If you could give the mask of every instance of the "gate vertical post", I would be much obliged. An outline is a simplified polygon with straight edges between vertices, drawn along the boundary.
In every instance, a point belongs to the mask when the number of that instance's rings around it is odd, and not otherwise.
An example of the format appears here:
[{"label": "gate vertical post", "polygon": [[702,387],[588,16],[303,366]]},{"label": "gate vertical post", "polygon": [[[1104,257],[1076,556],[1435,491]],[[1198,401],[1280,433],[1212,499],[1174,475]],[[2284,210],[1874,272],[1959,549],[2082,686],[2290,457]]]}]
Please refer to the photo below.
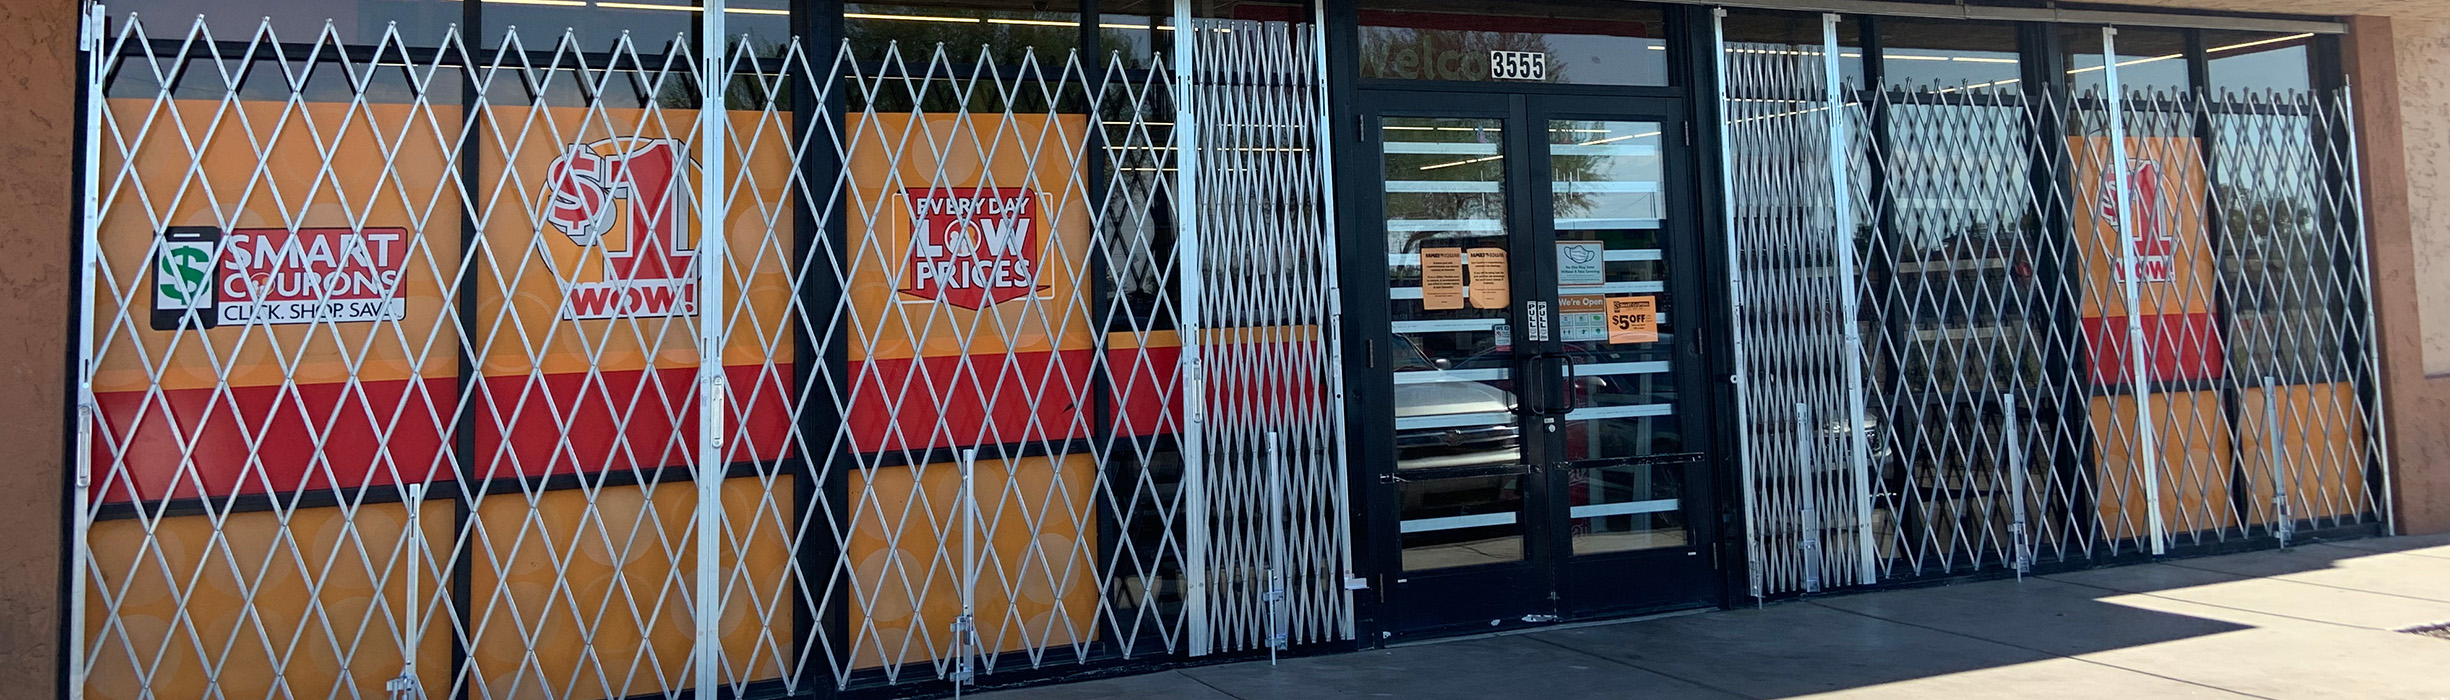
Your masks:
[{"label": "gate vertical post", "polygon": [[71,326],[78,344],[76,385],[72,388],[76,410],[73,443],[68,450],[74,460],[71,502],[70,548],[64,568],[68,569],[68,614],[64,623],[67,645],[58,652],[66,662],[68,699],[83,700],[88,672],[85,661],[89,539],[93,523],[90,494],[93,468],[93,430],[98,408],[94,391],[94,332],[95,292],[102,256],[99,243],[101,138],[105,119],[103,82],[108,64],[105,42],[108,31],[106,8],[98,3],[90,6],[80,21],[79,39],[85,65],[83,92],[82,177],[79,206],[81,217],[79,252],[77,323]]},{"label": "gate vertical post", "polygon": [[1356,637],[1354,583],[1364,581],[1357,575],[1351,532],[1351,498],[1344,484],[1349,483],[1349,443],[1344,366],[1342,287],[1338,260],[1341,249],[1336,191],[1335,156],[1331,120],[1334,115],[1328,51],[1328,18],[1326,2],[1313,3],[1309,58],[1312,62],[1314,117],[1310,145],[1315,149],[1314,164],[1320,195],[1320,263],[1326,287],[1322,294],[1328,306],[1319,336],[1326,350],[1325,373],[1329,405],[1324,414],[1330,423],[1327,460],[1335,465],[1331,499],[1339,564],[1345,581],[1340,594],[1342,609],[1338,627],[1343,640]]},{"label": "gate vertical post", "polygon": [[1286,516],[1285,480],[1281,441],[1278,431],[1268,431],[1265,436],[1266,461],[1267,517],[1266,531],[1269,549],[1265,599],[1268,605],[1267,642],[1271,664],[1276,663],[1279,652],[1289,647],[1288,576],[1286,572],[1288,549],[1284,524]]},{"label": "gate vertical post", "polygon": [[971,448],[960,451],[957,464],[960,478],[958,505],[961,525],[961,577],[958,591],[960,611],[952,626],[957,652],[954,670],[950,676],[956,697],[975,683],[982,651],[976,621],[976,589],[980,571],[980,563],[977,543],[979,511],[977,499],[976,472],[977,448]]},{"label": "gate vertical post", "polygon": [[2115,27],[2102,28],[2106,112],[2111,145],[2117,236],[2120,243],[2120,266],[2126,310],[2128,372],[2136,409],[2136,443],[2135,461],[2143,470],[2149,552],[2157,557],[2166,553],[2162,510],[2158,442],[2150,404],[2151,392],[2142,320],[2141,293],[2134,236],[2129,159],[2123,116],[2123,90],[2119,77]]},{"label": "gate vertical post", "polygon": [[2028,475],[2020,411],[2017,406],[2016,393],[2001,393],[2003,443],[2009,476],[2012,513],[2012,565],[2019,578],[2030,572],[2032,560],[2031,539],[2027,505]]},{"label": "gate vertical post", "polygon": [[1715,121],[1718,134],[1723,225],[1726,252],[1732,365],[1733,413],[1737,421],[1737,470],[1739,477],[1739,501],[1743,519],[1745,556],[1750,595],[1758,601],[1764,596],[1763,568],[1760,557],[1759,518],[1754,500],[1757,494],[1751,451],[1753,437],[1751,416],[1747,409],[1745,311],[1743,254],[1738,235],[1732,149],[1728,50],[1724,26],[1727,13],[1725,8],[1712,8],[1714,86],[1718,108]]},{"label": "gate vertical post", "polygon": [[2263,439],[2267,462],[2273,482],[2273,528],[2279,546],[2284,549],[2289,546],[2294,527],[2288,471],[2283,466],[2285,451],[2282,442],[2285,434],[2279,429],[2278,386],[2275,377],[2267,375],[2262,378],[2263,400]]},{"label": "gate vertical post", "polygon": [[1209,569],[1210,510],[1205,459],[1205,382],[1202,353],[1201,287],[1203,283],[1198,194],[1199,142],[1195,111],[1194,75],[1197,34],[1191,0],[1175,0],[1173,14],[1173,94],[1175,110],[1173,133],[1176,170],[1173,195],[1176,230],[1176,272],[1180,291],[1176,318],[1180,349],[1179,369],[1183,420],[1179,445],[1183,468],[1183,516],[1186,520],[1184,563],[1188,652],[1195,657],[1211,652]]},{"label": "gate vertical post", "polygon": [[1856,217],[1851,196],[1850,169],[1847,154],[1853,137],[1845,116],[1845,98],[1838,29],[1842,16],[1835,13],[1823,14],[1823,70],[1827,101],[1828,151],[1834,222],[1832,235],[1837,254],[1837,289],[1842,325],[1848,423],[1846,427],[1851,474],[1854,485],[1854,525],[1858,555],[1857,584],[1873,583],[1877,573],[1872,518],[1872,488],[1868,464],[1868,440],[1864,430],[1865,412],[1862,339],[1860,334],[1856,250],[1852,228]]},{"label": "gate vertical post", "polygon": [[2340,86],[2337,123],[2346,140],[2344,156],[2348,178],[2346,200],[2351,212],[2338,218],[2342,226],[2353,226],[2353,233],[2346,233],[2355,243],[2359,277],[2356,281],[2363,291],[2363,333],[2368,340],[2361,349],[2362,360],[2367,366],[2367,374],[2376,384],[2372,402],[2366,409],[2365,421],[2370,433],[2368,441],[2374,451],[2371,463],[2379,465],[2380,490],[2377,499],[2384,535],[2406,534],[2396,529],[2393,469],[2389,467],[2388,423],[2382,417],[2379,342],[2374,336],[2379,326],[2372,297],[2375,281],[2371,263],[2370,237],[2365,218],[2365,193],[2362,182],[2362,161],[2352,83]]},{"label": "gate vertical post", "polygon": [[695,478],[697,489],[695,541],[695,686],[698,698],[710,700],[719,696],[721,648],[717,625],[720,615],[722,515],[721,489],[726,471],[724,452],[725,420],[728,410],[722,361],[727,334],[723,325],[727,203],[724,184],[728,181],[725,97],[728,73],[724,58],[726,51],[725,0],[704,0],[700,32],[701,90],[697,139],[699,164],[698,199],[697,342],[699,354],[699,425]]},{"label": "gate vertical post", "polygon": [[1804,589],[1808,593],[1818,593],[1823,587],[1822,570],[1825,562],[1819,497],[1815,481],[1822,470],[1816,457],[1810,407],[1808,403],[1799,402],[1794,405],[1793,416],[1797,462],[1797,490],[1800,507],[1796,514]]},{"label": "gate vertical post", "polygon": [[402,533],[403,541],[405,580],[400,640],[402,659],[400,675],[387,684],[388,698],[416,700],[425,697],[420,684],[416,662],[421,648],[424,629],[420,562],[427,555],[429,546],[424,535],[422,511],[428,485],[420,483],[402,486],[405,526]]}]

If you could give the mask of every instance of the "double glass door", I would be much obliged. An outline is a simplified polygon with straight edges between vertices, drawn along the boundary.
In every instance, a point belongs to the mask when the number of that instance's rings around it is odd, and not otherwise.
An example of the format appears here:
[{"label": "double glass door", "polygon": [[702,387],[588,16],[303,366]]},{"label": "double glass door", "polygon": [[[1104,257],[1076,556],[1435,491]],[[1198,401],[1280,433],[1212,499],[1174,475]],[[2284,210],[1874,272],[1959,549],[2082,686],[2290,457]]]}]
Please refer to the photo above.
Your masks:
[{"label": "double glass door", "polygon": [[1712,451],[1700,332],[1700,285],[1685,126],[1674,101],[1467,93],[1365,92],[1361,101],[1380,176],[1367,205],[1384,224],[1386,327],[1371,356],[1387,401],[1360,405],[1360,421],[1377,421],[1373,519],[1387,630],[1400,634],[1501,627],[1612,613],[1711,604],[1720,593],[1713,560]]}]

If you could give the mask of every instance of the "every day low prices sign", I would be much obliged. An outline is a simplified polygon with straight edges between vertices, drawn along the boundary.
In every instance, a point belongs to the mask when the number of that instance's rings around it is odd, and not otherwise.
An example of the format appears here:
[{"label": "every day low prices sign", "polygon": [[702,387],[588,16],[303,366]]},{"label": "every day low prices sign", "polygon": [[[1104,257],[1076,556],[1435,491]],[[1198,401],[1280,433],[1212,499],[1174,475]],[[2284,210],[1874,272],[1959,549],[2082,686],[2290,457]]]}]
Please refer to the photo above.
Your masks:
[{"label": "every day low prices sign", "polygon": [[[913,135],[855,141],[848,163],[853,184],[848,291],[852,313],[850,438],[859,452],[1014,443],[1085,436],[1097,342],[1081,276],[1089,269],[1092,208],[1077,187],[1080,152],[1067,145],[1086,138],[1091,122],[1078,115],[891,115],[855,118],[854,133]],[[948,145],[943,152],[892,151],[907,139]]]},{"label": "every day low prices sign", "polygon": [[1027,296],[1048,288],[1037,281],[1044,266],[1042,247],[1047,222],[1040,203],[1046,194],[1027,188],[933,187],[904,190],[901,197],[911,216],[907,261],[899,291],[911,299],[938,301],[973,311]]}]

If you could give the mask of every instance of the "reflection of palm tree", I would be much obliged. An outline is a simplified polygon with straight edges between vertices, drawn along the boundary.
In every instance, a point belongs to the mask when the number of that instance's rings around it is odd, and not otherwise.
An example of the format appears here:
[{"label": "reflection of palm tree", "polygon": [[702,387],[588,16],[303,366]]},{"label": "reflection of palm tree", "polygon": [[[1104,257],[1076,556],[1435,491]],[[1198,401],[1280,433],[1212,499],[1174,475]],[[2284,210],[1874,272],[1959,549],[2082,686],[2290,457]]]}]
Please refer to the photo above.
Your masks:
[{"label": "reflection of palm tree", "polygon": [[[1487,80],[1489,66],[1487,57],[1492,50],[1552,53],[1545,34],[1465,31],[1380,27],[1363,29],[1372,33],[1369,43],[1380,48],[1365,55],[1364,75],[1462,80]],[[1390,220],[1446,220],[1475,219],[1504,221],[1505,205],[1502,194],[1420,192],[1389,198],[1387,215]],[[1503,156],[1478,158],[1390,154],[1386,165],[1388,180],[1467,182],[1504,182]],[[1582,182],[1594,179],[1599,165],[1597,158],[1585,156],[1551,157],[1551,176],[1557,183]],[[1436,130],[1404,133],[1404,141],[1447,143],[1502,143],[1497,134],[1487,130]],[[1588,194],[1574,192],[1556,198],[1556,215],[1562,217],[1584,212],[1592,205]],[[1424,241],[1458,232],[1425,231],[1389,241],[1396,250],[1416,250]],[[1421,75],[1399,76],[1392,57],[1406,53],[1421,60]],[[1549,82],[1563,82],[1565,66],[1552,63],[1546,77]],[[1436,58],[1445,54],[1462,57],[1450,71]],[[1561,128],[1580,128],[1581,123],[1558,123]],[[1440,120],[1449,124],[1465,123],[1458,120]]]},{"label": "reflection of palm tree", "polygon": [[[1505,221],[1506,203],[1502,190],[1497,194],[1461,192],[1409,192],[1389,197],[1386,212],[1388,220],[1486,220]],[[1465,156],[1449,154],[1388,154],[1385,177],[1391,181],[1474,182],[1504,182],[1504,156]],[[1478,120],[1421,120],[1448,126],[1439,130],[1402,132],[1401,141],[1419,143],[1501,143],[1497,131],[1485,129],[1457,129],[1452,126]],[[1552,155],[1548,166],[1555,184],[1600,181],[1602,156]],[[1591,193],[1576,189],[1555,194],[1555,217],[1566,218],[1586,214],[1595,204]],[[1555,122],[1542,128],[1566,130],[1547,132],[1544,136],[1567,135],[1564,139],[1550,138],[1550,142],[1581,143],[1574,134],[1595,133],[1605,122]],[[1431,239],[1454,236],[1457,231],[1421,231],[1389,240],[1391,250],[1414,251]]]},{"label": "reflection of palm tree", "polygon": [[[1549,166],[1553,183],[1566,184],[1600,181],[1601,162],[1613,156],[1591,155],[1551,155]],[[1551,144],[1566,143],[1579,144],[1600,139],[1579,138],[1578,134],[1610,134],[1601,138],[1614,138],[1625,135],[1611,133],[1604,122],[1552,122],[1549,126]],[[1590,213],[1595,203],[1589,188],[1573,187],[1554,194],[1554,215],[1558,218],[1579,217]],[[1625,139],[1637,143],[1646,142],[1645,139]],[[1558,129],[1568,130],[1559,134]],[[1555,138],[1562,135],[1567,138]]]}]

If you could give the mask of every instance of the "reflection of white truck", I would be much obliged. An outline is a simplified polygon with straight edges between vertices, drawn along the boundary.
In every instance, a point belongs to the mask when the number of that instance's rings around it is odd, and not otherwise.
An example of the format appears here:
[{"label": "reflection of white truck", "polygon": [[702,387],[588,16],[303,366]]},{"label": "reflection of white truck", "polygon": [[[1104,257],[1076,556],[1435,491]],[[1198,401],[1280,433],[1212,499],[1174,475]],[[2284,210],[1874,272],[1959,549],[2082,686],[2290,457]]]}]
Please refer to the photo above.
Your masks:
[{"label": "reflection of white truck", "polygon": [[[1491,420],[1479,425],[1398,429],[1395,438],[1397,470],[1457,467],[1500,466],[1521,462],[1520,430],[1514,417],[1515,397],[1504,389],[1480,381],[1458,380],[1395,384],[1392,395],[1393,413],[1398,422],[1413,418],[1469,414],[1489,415]],[[1397,336],[1393,345],[1396,372],[1435,372],[1450,369],[1449,360],[1428,360],[1410,340]]]}]

